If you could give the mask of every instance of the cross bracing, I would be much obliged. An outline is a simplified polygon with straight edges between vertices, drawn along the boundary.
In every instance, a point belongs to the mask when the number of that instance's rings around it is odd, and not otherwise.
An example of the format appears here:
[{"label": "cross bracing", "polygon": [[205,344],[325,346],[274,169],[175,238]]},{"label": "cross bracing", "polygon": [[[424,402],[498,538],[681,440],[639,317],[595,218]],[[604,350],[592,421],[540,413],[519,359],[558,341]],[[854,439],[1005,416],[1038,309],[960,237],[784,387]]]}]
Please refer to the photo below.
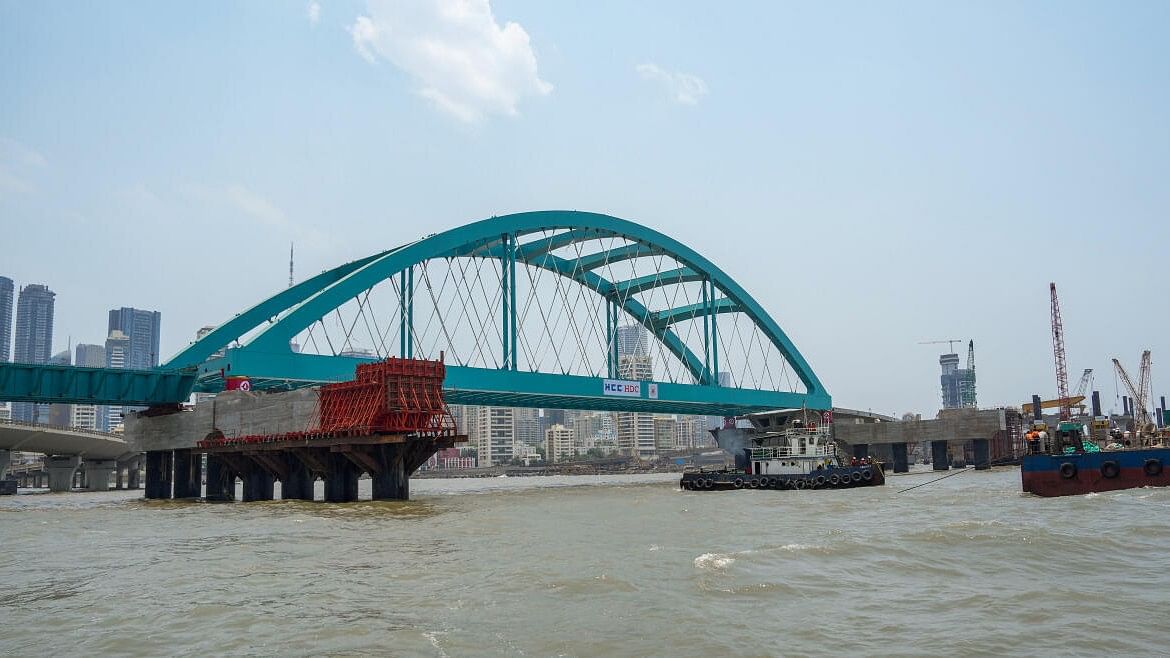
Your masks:
[{"label": "cross bracing", "polygon": [[[233,318],[165,364],[166,369],[200,368],[199,389],[214,390],[228,373],[252,377],[254,386],[295,386],[349,378],[354,360],[395,355],[446,359],[449,375],[445,387],[452,401],[481,404],[669,411],[686,408],[685,413],[714,413],[789,406],[829,407],[829,396],[803,357],[774,320],[730,277],[697,253],[665,235],[629,221],[594,213],[544,211],[495,217],[452,229],[330,270],[278,294]],[[650,398],[650,386],[643,386],[638,400],[603,396],[600,382],[618,377],[621,359],[615,334],[627,326],[642,327],[649,339],[647,353],[658,399]],[[224,347],[229,348],[223,358],[207,360]]]}]

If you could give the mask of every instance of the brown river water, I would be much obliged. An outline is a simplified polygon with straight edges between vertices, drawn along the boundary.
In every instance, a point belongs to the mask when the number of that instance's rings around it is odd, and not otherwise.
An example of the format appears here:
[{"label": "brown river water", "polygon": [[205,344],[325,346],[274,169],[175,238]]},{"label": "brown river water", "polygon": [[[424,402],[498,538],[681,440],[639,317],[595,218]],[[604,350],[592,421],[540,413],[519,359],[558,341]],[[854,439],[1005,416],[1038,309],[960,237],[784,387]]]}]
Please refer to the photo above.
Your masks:
[{"label": "brown river water", "polygon": [[837,491],[683,492],[675,475],[414,480],[411,501],[343,504],[283,502],[213,504],[142,500],[140,492],[37,494],[0,498],[0,655],[167,655],[640,656],[901,655],[1167,655],[1170,645],[1170,489],[1141,489],[1046,500],[1019,493],[1019,470],[968,472],[901,494],[899,490],[935,479],[933,472],[891,477],[886,486]]}]

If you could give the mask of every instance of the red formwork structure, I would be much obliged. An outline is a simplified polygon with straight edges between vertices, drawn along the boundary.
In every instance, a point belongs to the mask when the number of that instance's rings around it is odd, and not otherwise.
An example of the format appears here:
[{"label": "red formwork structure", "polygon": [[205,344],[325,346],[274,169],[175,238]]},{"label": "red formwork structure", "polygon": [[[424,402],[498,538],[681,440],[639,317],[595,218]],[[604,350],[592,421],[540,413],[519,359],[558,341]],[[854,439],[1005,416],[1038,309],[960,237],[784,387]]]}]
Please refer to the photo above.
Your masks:
[{"label": "red formwork structure", "polygon": [[409,434],[421,436],[445,436],[454,434],[455,424],[441,393],[446,369],[442,360],[436,361],[390,357],[385,360],[357,365],[355,380],[324,385],[319,390],[317,417],[319,427],[300,432],[216,438],[199,442],[199,447],[225,446],[298,440],[393,434]]}]

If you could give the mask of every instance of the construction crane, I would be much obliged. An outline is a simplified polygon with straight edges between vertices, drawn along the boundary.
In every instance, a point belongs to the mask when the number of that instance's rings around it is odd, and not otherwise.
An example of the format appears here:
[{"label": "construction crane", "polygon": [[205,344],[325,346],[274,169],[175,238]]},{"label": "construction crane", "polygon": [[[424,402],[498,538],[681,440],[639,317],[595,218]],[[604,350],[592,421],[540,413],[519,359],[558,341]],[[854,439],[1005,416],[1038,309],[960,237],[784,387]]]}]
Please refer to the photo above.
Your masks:
[{"label": "construction crane", "polygon": [[1093,381],[1093,369],[1087,367],[1083,372],[1082,376],[1077,386],[1074,396],[1079,396],[1084,397],[1085,393],[1091,389],[1091,385]]},{"label": "construction crane", "polygon": [[924,341],[917,343],[920,345],[941,344],[945,343],[948,344],[948,349],[949,353],[954,353],[953,344],[956,343],[961,343],[963,339],[942,339],[944,340]]},{"label": "construction crane", "polygon": [[975,369],[975,359],[973,340],[969,342],[967,364],[967,375],[960,380],[960,398],[961,406],[965,408],[977,408]]},{"label": "construction crane", "polygon": [[1060,407],[1060,421],[1067,421],[1071,419],[1071,404],[1069,398],[1068,386],[1067,363],[1064,341],[1064,335],[1056,286],[1054,282],[1050,284],[1051,310],[1051,325],[1058,393],[1058,398],[1061,402]]},{"label": "construction crane", "polygon": [[1116,371],[1123,384],[1132,398],[1135,435],[1140,435],[1148,430],[1152,423],[1147,407],[1151,359],[1151,352],[1147,350],[1142,353],[1139,374],[1139,383],[1136,387],[1127,372],[1116,357],[1112,360]]}]

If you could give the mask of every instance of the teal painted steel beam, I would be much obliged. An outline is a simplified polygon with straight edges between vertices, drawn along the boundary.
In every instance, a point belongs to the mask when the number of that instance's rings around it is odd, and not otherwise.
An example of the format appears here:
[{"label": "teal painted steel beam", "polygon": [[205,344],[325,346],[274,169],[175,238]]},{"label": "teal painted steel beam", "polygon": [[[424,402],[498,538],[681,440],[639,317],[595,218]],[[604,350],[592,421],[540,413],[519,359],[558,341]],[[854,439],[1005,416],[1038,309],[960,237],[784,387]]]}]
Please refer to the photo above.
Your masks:
[{"label": "teal painted steel beam", "polygon": [[[723,298],[711,303],[708,287],[704,286],[704,301],[695,304],[668,309],[652,313],[650,322],[657,327],[666,327],[678,322],[701,317],[709,317],[713,318],[715,314],[737,312],[743,310],[733,301],[727,298]],[[710,340],[716,340],[713,335]]]},{"label": "teal painted steel beam", "polygon": [[636,258],[664,254],[661,249],[642,243],[633,243],[607,250],[581,256],[573,261],[577,270],[590,271],[606,265]]},{"label": "teal painted steel beam", "polygon": [[[811,397],[827,395],[823,385],[795,346],[779,326],[739,284],[708,260],[670,237],[634,223],[607,215],[570,211],[538,211],[490,218],[430,236],[420,241],[374,257],[289,310],[250,340],[247,345],[269,353],[288,350],[288,341],[302,330],[356,295],[409,265],[431,259],[457,255],[469,245],[479,244],[505,234],[523,235],[543,230],[567,228],[589,228],[628,238],[652,246],[657,252],[668,255],[681,264],[708,275],[717,289],[738,306],[761,330],[783,355]],[[677,354],[687,355],[690,351],[670,332],[660,334],[655,330],[660,339]],[[691,372],[702,372],[702,362],[692,355],[683,358]],[[648,313],[642,308],[647,317],[638,320],[649,326]],[[628,303],[627,312],[637,308]],[[600,291],[602,285],[589,287]]]},{"label": "teal painted steel beam", "polygon": [[682,267],[651,275],[647,275],[611,284],[612,293],[620,297],[624,297],[659,287],[703,280],[705,276],[687,267]]},{"label": "teal painted steel beam", "polygon": [[[640,382],[641,391],[637,397],[605,396],[603,385],[606,378],[541,373],[447,365],[443,389],[447,403],[512,406],[732,416],[782,408],[798,408],[803,404],[812,409],[832,408],[828,394],[810,395],[796,393],[657,382],[657,398],[651,398],[650,382]],[[218,382],[219,374],[249,376],[254,388],[292,388],[353,379],[355,365],[369,359],[301,354],[262,354],[243,348],[232,348],[224,358],[202,365],[199,372]],[[298,378],[281,377],[286,372],[298,372]]]},{"label": "teal painted steel beam", "polygon": [[712,378],[710,383],[715,386],[719,386],[719,364],[718,359],[719,343],[717,331],[717,317],[720,312],[729,312],[721,310],[723,299],[715,300],[716,291],[713,281],[711,284],[711,295],[712,307],[709,316],[711,326],[712,356]]},{"label": "teal painted steel beam", "polygon": [[194,368],[184,371],[153,370],[139,370],[77,367],[64,365],[0,363],[0,400],[16,402],[103,404],[142,406],[182,402],[188,399],[195,383],[196,375]]}]

